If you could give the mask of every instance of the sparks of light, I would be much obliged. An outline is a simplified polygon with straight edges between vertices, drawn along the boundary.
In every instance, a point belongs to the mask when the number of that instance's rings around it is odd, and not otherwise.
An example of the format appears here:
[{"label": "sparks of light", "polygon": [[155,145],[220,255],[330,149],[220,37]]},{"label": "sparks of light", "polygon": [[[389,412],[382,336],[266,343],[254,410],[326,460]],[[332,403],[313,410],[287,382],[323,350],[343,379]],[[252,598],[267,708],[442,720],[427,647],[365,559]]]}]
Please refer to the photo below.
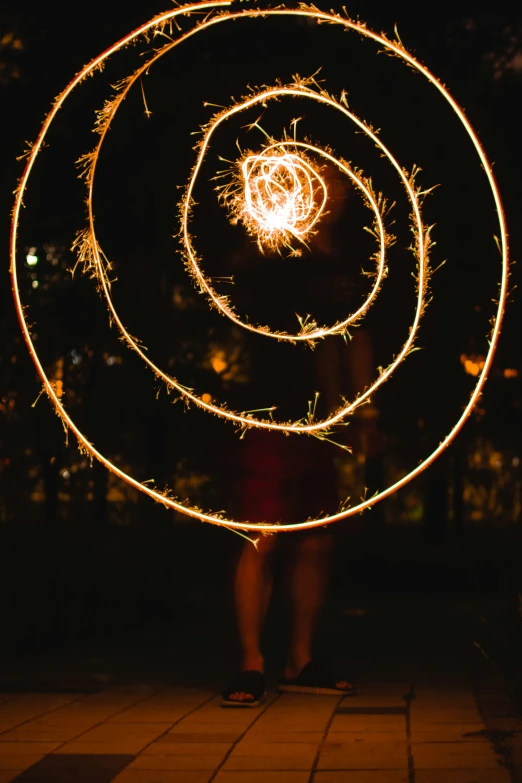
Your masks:
[{"label": "sparks of light", "polygon": [[[47,394],[66,427],[77,439],[80,448],[130,485],[167,507],[195,519],[239,531],[277,532],[310,529],[330,524],[361,512],[395,492],[421,473],[446,449],[462,428],[479,399],[491,366],[499,337],[507,295],[509,255],[506,224],[501,199],[489,161],[476,134],[459,106],[438,79],[406,50],[400,41],[393,41],[368,29],[363,23],[332,12],[323,12],[312,6],[230,10],[231,0],[213,0],[177,7],[159,15],[121,39],[85,66],[58,96],[27,156],[14,203],[10,248],[12,286],[19,322],[31,356]],[[198,156],[181,208],[182,235],[189,269],[197,284],[216,307],[238,325],[269,337],[291,341],[320,339],[330,334],[342,333],[350,319],[329,328],[315,326],[295,335],[276,334],[265,328],[255,328],[241,322],[223,297],[219,297],[200,268],[188,228],[193,201],[192,191],[214,130],[227,118],[255,104],[290,97],[310,98],[338,110],[372,140],[398,174],[410,201],[416,260],[417,303],[407,339],[390,366],[380,372],[376,381],[358,400],[346,404],[333,416],[322,422],[275,424],[220,408],[199,397],[157,368],[120,321],[110,295],[109,264],[96,238],[92,206],[94,177],[101,146],[116,113],[132,86],[161,56],[193,36],[220,24],[242,18],[260,19],[288,16],[342,26],[376,43],[383,50],[398,57],[428,80],[449,105],[464,128],[477,154],[491,191],[498,220],[501,270],[496,312],[489,337],[489,349],[477,374],[475,387],[457,422],[436,448],[405,476],[373,496],[331,515],[294,524],[257,524],[229,519],[218,513],[207,513],[183,503],[125,472],[99,452],[76,425],[64,407],[54,381],[48,377],[37,354],[20,295],[17,270],[19,221],[26,189],[35,162],[57,113],[74,90],[89,76],[102,69],[109,57],[140,38],[165,37],[169,42],[155,51],[148,61],[118,85],[116,95],[106,103],[98,118],[99,144],[83,160],[88,196],[89,225],[76,242],[78,261],[96,278],[108,304],[110,314],[125,341],[161,379],[187,400],[234,422],[244,429],[255,426],[286,431],[320,435],[328,432],[328,427],[343,420],[360,404],[369,402],[371,394],[386,380],[412,349],[416,332],[424,309],[428,276],[427,263],[429,232],[422,223],[420,208],[421,195],[414,181],[414,174],[408,174],[368,125],[351,113],[342,97],[339,102],[322,89],[314,89],[303,80],[252,95],[219,114],[204,130]],[[357,172],[325,150],[317,150],[357,183],[374,213],[374,232],[379,239],[374,287],[357,318],[361,316],[376,296],[385,273],[385,249],[387,244],[381,197],[373,192],[370,180],[358,176]],[[173,39],[164,32],[179,15],[199,18],[192,28]],[[294,139],[292,153],[299,146]]]},{"label": "sparks of light", "polygon": [[303,155],[273,149],[270,154],[247,155],[240,165],[241,174],[239,186],[229,200],[228,205],[235,219],[241,221],[249,234],[257,238],[258,245],[261,250],[278,251],[283,246],[290,248],[292,239],[305,243],[323,212],[327,199],[327,189],[324,180]]}]

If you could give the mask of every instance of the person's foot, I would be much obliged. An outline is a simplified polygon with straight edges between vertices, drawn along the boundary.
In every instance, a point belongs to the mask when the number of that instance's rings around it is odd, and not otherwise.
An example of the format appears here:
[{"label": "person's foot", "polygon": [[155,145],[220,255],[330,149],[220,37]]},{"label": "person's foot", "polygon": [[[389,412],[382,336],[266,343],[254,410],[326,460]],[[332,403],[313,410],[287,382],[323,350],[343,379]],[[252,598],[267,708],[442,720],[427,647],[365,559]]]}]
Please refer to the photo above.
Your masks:
[{"label": "person's foot", "polygon": [[311,655],[304,653],[302,654],[293,654],[288,657],[284,670],[284,679],[297,679],[303,670],[311,661]]},{"label": "person's foot", "polygon": [[241,671],[233,680],[227,688],[223,691],[221,705],[223,707],[255,707],[260,705],[264,700],[266,696],[265,674],[259,671],[250,669]]},{"label": "person's foot", "polygon": [[301,670],[296,672],[296,668],[288,664],[283,675],[278,684],[278,691],[286,692],[331,695],[341,695],[345,696],[354,695],[356,691],[355,686],[346,679],[338,676],[327,666],[318,663],[310,659]]}]

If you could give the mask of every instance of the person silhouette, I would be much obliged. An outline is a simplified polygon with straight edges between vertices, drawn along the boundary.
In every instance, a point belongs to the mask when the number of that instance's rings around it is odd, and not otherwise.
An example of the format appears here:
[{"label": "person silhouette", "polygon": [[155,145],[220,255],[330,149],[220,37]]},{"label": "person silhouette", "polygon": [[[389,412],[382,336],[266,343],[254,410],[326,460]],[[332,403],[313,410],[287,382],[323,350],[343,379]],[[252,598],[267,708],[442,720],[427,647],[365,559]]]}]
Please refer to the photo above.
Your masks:
[{"label": "person silhouette", "polygon": [[[222,707],[256,707],[266,698],[265,661],[261,646],[261,636],[272,593],[274,556],[284,534],[290,550],[288,564],[291,625],[289,647],[283,674],[278,683],[279,691],[353,696],[355,687],[344,674],[336,674],[330,666],[314,659],[312,648],[317,623],[326,595],[335,536],[332,525],[295,533],[258,536],[255,545],[247,541],[240,555],[234,576],[234,601],[241,652],[240,670],[222,692]],[[239,474],[241,517],[251,522],[292,523],[334,512],[339,505],[334,457],[336,450],[332,444],[309,436],[254,429],[246,434],[241,451]],[[254,296],[249,303],[258,322],[262,317],[262,305],[269,301],[272,316],[288,309],[288,303],[298,296],[302,307],[326,324],[330,311],[327,303],[333,287],[342,298],[344,308],[352,292],[345,273],[339,275],[341,256],[336,241],[335,227],[346,201],[347,187],[331,175],[328,188],[335,193],[334,206],[322,220],[303,257],[286,259],[269,255],[245,264]],[[371,339],[366,332],[356,328],[348,345],[339,335],[320,342],[314,351],[300,351],[294,361],[286,350],[280,360],[272,347],[257,349],[252,386],[262,401],[268,374],[277,374],[279,396],[291,398],[312,376],[320,393],[316,415],[323,418],[340,407],[342,392],[359,393],[371,382],[374,365]],[[350,427],[359,448],[374,449],[378,439],[376,410],[364,405],[364,416],[358,426]],[[239,254],[244,262],[246,251]]]}]

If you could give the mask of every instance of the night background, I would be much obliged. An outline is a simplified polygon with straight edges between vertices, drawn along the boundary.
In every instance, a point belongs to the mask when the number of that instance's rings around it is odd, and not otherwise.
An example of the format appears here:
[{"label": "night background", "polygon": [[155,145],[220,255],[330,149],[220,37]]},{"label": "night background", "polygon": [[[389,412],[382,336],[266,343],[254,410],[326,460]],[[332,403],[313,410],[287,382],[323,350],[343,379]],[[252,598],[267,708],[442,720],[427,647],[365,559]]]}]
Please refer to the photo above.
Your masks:
[{"label": "night background", "polygon": [[[187,275],[180,251],[178,205],[195,159],[196,133],[215,111],[203,102],[227,106],[249,88],[314,75],[337,97],[345,89],[353,112],[382,131],[380,136],[405,168],[420,167],[419,184],[437,187],[425,202],[424,217],[433,230],[431,301],[420,327],[418,346],[372,400],[379,410],[380,449],[364,461],[335,450],[339,499],[381,489],[408,471],[435,448],[459,418],[484,359],[501,269],[494,204],[474,149],[455,116],[435,90],[396,58],[377,53],[376,45],[333,27],[288,18],[228,22],[194,37],[162,58],[142,81],[150,118],[138,82],[118,113],[100,156],[93,200],[99,240],[113,267],[115,303],[124,325],[147,347],[152,360],[187,386],[239,411],[278,404],[281,418],[304,416],[317,388],[307,349],[245,335],[209,306]],[[0,597],[5,661],[76,646],[114,634],[146,634],[157,628],[172,628],[171,644],[191,645],[184,624],[196,615],[203,626],[209,594],[227,606],[233,562],[243,542],[238,536],[166,511],[81,454],[44,396],[17,322],[8,275],[9,217],[27,143],[34,140],[55,96],[92,57],[167,6],[161,2],[113,4],[96,1],[67,10],[57,3],[4,2],[0,5],[1,227],[4,267],[1,290],[0,413]],[[93,281],[76,270],[71,245],[85,222],[84,189],[74,162],[94,146],[93,117],[117,82],[137,67],[152,44],[119,52],[102,72],[83,82],[59,112],[30,179],[20,229],[19,283],[39,355],[74,421],[101,452],[141,481],[150,480],[193,504],[237,516],[242,442],[231,425],[174,399],[119,339]],[[364,607],[375,596],[420,595],[465,607],[473,638],[503,672],[522,709],[521,406],[520,271],[514,263],[504,328],[483,397],[460,435],[438,462],[406,487],[339,532],[333,583],[337,602]],[[498,1],[486,11],[458,2],[429,4],[353,2],[347,10],[391,37],[395,24],[406,48],[439,77],[464,110],[492,162],[506,212],[513,261],[522,251],[520,112],[522,92],[522,15],[513,3]],[[298,328],[294,313],[313,312],[330,324],[363,298],[369,285],[359,271],[375,248],[361,228],[369,214],[356,194],[349,192],[333,233],[337,261],[318,269],[307,259],[262,259],[240,226],[231,226],[209,180],[237,153],[236,138],[244,150],[262,144],[261,132],[245,128],[261,114],[256,107],[228,123],[215,140],[199,178],[190,232],[210,276],[237,279],[234,287],[218,284],[219,293],[230,294],[240,313],[278,328]],[[299,131],[358,165],[395,205],[390,220],[397,239],[389,254],[389,275],[363,324],[374,347],[375,367],[387,365],[406,339],[416,300],[408,205],[395,175],[368,140],[330,109],[287,98],[266,108],[260,124],[278,139],[297,115]]]}]

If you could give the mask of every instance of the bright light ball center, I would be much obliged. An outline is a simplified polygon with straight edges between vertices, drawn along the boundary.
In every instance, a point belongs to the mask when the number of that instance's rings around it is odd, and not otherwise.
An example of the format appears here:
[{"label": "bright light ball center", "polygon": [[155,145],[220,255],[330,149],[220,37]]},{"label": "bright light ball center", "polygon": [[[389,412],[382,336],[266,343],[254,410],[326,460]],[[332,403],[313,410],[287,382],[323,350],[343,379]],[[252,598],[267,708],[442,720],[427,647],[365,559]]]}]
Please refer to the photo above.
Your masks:
[{"label": "bright light ball center", "polygon": [[326,202],[327,192],[325,183],[318,171],[301,155],[271,149],[270,153],[264,152],[257,155],[248,155],[241,164],[241,171],[243,186],[243,197],[239,215],[248,232],[256,236],[260,244],[275,249],[290,242],[294,239],[304,242],[321,216]]}]

